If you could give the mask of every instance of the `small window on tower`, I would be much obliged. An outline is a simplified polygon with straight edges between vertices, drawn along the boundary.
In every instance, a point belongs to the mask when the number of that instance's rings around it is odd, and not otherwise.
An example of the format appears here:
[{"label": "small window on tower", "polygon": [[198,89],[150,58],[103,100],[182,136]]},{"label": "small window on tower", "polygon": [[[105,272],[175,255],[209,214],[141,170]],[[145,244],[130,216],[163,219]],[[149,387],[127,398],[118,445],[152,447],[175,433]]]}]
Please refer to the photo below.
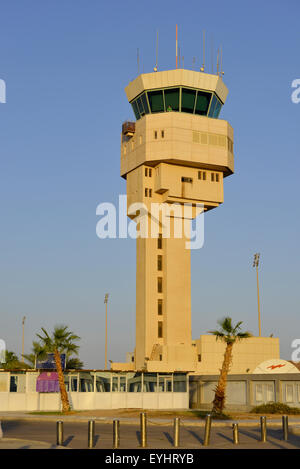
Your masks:
[{"label": "small window on tower", "polygon": [[158,271],[162,271],[162,255],[158,255],[157,260],[157,269]]},{"label": "small window on tower", "polygon": [[219,175],[220,174],[216,173],[216,182],[219,182]]},{"label": "small window on tower", "polygon": [[193,181],[193,179],[188,177],[182,177],[181,180],[183,182],[192,183]]},{"label": "small window on tower", "polygon": [[152,170],[153,169],[149,168],[149,177],[152,177]]},{"label": "small window on tower", "polygon": [[157,247],[158,249],[162,249],[162,234],[159,234],[157,242]]},{"label": "small window on tower", "polygon": [[164,138],[164,130],[162,130],[161,133],[161,138]]},{"label": "small window on tower", "polygon": [[158,293],[162,293],[162,277],[158,277],[157,282],[157,289]]},{"label": "small window on tower", "polygon": [[158,315],[162,315],[163,313],[163,301],[164,300],[160,299],[158,301]]},{"label": "small window on tower", "polygon": [[214,173],[211,173],[211,181],[214,182],[215,178],[215,177]]},{"label": "small window on tower", "polygon": [[149,189],[149,197],[152,197],[152,189]]},{"label": "small window on tower", "polygon": [[158,338],[162,338],[163,336],[163,323],[164,322],[160,321],[158,323]]},{"label": "small window on tower", "polygon": [[148,168],[145,168],[145,175],[147,178],[148,174]]},{"label": "small window on tower", "polygon": [[157,131],[154,131],[154,138],[157,139]]},{"label": "small window on tower", "polygon": [[149,189],[145,188],[145,197],[148,197],[148,190]]}]

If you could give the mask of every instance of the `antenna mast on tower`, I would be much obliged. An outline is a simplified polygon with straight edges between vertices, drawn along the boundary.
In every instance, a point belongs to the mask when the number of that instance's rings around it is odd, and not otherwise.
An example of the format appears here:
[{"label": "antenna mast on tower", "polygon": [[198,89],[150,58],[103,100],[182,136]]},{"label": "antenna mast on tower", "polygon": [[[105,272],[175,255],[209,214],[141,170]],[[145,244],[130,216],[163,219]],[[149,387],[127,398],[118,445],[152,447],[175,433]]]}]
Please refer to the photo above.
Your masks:
[{"label": "antenna mast on tower", "polygon": [[178,27],[176,23],[176,70],[178,67]]},{"label": "antenna mast on tower", "polygon": [[156,45],[156,63],[154,69],[155,72],[159,71],[158,70],[158,31],[157,29]]},{"label": "antenna mast on tower", "polygon": [[203,63],[201,68],[200,69],[201,72],[204,72],[205,68],[205,30],[203,30]]}]

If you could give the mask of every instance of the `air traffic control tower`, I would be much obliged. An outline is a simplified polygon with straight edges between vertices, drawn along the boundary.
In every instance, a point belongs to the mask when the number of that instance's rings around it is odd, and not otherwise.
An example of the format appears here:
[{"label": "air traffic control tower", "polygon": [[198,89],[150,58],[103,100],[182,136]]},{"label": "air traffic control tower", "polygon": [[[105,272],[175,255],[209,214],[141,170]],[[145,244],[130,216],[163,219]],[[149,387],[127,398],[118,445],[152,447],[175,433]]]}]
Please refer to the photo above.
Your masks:
[{"label": "air traffic control tower", "polygon": [[[218,118],[229,92],[221,76],[183,69],[172,70],[141,74],[126,87],[125,91],[136,118],[136,122],[125,122],[122,127],[121,144],[121,176],[127,180],[127,204],[128,216],[135,218],[130,207],[136,203],[143,203],[148,209],[149,236],[136,239],[136,346],[132,362],[133,370],[144,369],[150,371],[197,370],[197,351],[191,335],[191,279],[190,250],[186,246],[187,239],[184,235],[180,238],[174,235],[174,224],[178,222],[178,215],[170,212],[170,236],[164,238],[162,218],[157,219],[158,231],[155,236],[150,234],[150,219],[155,217],[151,212],[152,204],[192,204],[192,219],[197,215],[195,204],[203,204],[205,212],[219,206],[223,201],[223,179],[233,173],[234,167],[233,144],[233,129],[227,121]],[[115,368],[120,368],[120,364],[115,364]],[[140,222],[139,216],[135,221]]]}]

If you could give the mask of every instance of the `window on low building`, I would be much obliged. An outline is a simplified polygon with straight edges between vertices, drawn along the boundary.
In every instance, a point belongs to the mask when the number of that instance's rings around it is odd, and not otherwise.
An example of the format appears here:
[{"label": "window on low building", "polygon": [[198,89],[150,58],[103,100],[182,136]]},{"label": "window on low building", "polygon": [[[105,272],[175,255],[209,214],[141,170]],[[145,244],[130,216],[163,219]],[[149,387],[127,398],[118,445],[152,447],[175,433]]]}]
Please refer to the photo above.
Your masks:
[{"label": "window on low building", "polygon": [[285,388],[286,390],[286,401],[287,403],[291,403],[294,402],[294,398],[293,396],[294,392],[294,388],[293,384],[286,384]]}]

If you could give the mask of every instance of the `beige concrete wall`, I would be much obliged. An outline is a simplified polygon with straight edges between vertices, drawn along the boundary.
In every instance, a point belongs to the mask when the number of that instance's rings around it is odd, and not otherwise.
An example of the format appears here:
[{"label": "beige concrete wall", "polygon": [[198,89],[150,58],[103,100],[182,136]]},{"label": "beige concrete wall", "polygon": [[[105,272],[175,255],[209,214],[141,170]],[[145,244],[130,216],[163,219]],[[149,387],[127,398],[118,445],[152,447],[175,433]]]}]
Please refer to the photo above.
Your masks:
[{"label": "beige concrete wall", "polygon": [[[219,204],[223,202],[223,173],[219,171],[210,171],[205,169],[201,173],[201,180],[198,175],[200,169],[196,168],[173,165],[173,164],[160,163],[155,168],[155,182],[154,191],[160,193],[168,192],[163,198],[164,202],[172,201],[173,203],[177,199],[200,203],[201,202],[205,203],[214,202],[215,204]],[[181,177],[190,178],[193,182],[182,182]],[[203,180],[203,173],[205,173],[205,180]],[[217,175],[218,175],[219,181],[216,181]],[[213,175],[214,181],[212,181],[212,176]]]},{"label": "beige concrete wall", "polygon": [[[233,360],[230,372],[232,374],[247,373],[252,373],[257,365],[268,359],[280,357],[279,342],[279,338],[261,337],[252,337],[236,343],[233,347]],[[198,362],[196,374],[218,374],[222,366],[225,349],[226,345],[212,335],[203,335],[196,341],[197,354],[201,354],[201,362]]]},{"label": "beige concrete wall", "polygon": [[167,112],[165,113],[149,114],[144,116],[136,122],[136,132],[132,138],[122,138],[121,149],[121,175],[125,176],[128,172],[145,163],[169,162],[201,168],[223,171],[226,176],[234,171],[234,159],[230,144],[234,141],[233,130],[229,123],[224,120],[177,112]]}]

